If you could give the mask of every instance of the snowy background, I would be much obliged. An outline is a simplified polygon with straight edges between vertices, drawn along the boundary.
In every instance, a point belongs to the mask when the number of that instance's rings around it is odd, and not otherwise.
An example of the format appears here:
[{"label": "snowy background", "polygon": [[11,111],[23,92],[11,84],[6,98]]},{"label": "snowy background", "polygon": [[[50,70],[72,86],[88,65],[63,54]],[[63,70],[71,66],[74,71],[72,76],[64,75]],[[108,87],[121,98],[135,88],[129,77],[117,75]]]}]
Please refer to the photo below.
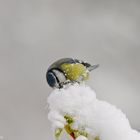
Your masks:
[{"label": "snowy background", "polygon": [[136,0],[106,0],[108,1],[100,0],[59,0],[1,0],[0,3],[0,139],[9,140],[48,140],[52,138],[50,127],[50,124],[47,118],[47,112],[45,109],[47,96],[53,90],[46,84],[45,74],[48,67],[51,63],[59,58],[66,57],[72,57],[82,59],[94,64],[99,63],[101,68],[91,73],[91,78],[88,83],[96,92],[99,99],[107,101],[122,109],[122,110],[127,116],[133,128],[140,130],[140,108],[140,75],[139,77],[140,69],[140,1]]}]

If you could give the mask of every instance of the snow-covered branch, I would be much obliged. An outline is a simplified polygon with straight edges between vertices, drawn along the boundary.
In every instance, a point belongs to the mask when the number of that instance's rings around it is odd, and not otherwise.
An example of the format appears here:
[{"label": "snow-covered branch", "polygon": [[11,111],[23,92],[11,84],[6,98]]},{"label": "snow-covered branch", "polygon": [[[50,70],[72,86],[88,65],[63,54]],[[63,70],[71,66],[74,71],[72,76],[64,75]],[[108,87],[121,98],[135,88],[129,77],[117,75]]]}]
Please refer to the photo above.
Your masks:
[{"label": "snow-covered branch", "polygon": [[48,98],[49,110],[48,119],[52,122],[52,126],[54,129],[55,134],[56,138],[59,138],[64,131],[68,134],[74,139],[79,140],[113,140],[140,140],[140,133],[135,130],[132,129],[130,125],[128,120],[125,115],[121,110],[110,104],[104,101],[101,101],[96,98],[96,95],[94,91],[88,86],[84,84],[74,84],[62,89],[54,89]]}]

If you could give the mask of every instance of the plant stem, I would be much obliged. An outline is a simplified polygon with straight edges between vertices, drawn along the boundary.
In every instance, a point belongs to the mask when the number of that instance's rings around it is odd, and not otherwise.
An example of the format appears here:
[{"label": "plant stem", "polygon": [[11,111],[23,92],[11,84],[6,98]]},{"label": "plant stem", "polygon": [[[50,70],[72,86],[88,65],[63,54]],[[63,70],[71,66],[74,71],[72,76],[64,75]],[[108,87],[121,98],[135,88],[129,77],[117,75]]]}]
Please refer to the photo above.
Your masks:
[{"label": "plant stem", "polygon": [[71,133],[70,135],[73,139],[74,140],[76,139],[74,135],[74,133]]}]

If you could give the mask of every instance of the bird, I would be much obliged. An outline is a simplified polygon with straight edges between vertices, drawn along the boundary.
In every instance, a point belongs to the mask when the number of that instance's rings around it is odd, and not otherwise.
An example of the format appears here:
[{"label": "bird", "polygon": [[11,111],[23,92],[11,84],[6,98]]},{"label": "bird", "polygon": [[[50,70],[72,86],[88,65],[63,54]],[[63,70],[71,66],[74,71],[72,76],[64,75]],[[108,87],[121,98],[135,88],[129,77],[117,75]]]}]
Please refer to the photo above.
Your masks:
[{"label": "bird", "polygon": [[61,58],[53,63],[48,69],[46,73],[46,77],[47,83],[48,83],[50,87],[55,88],[60,88],[58,89],[65,87],[63,86],[72,83],[81,83],[82,81],[86,81],[89,77],[89,72],[99,67],[99,64],[93,65],[92,65],[88,63],[78,59],[68,58]]}]

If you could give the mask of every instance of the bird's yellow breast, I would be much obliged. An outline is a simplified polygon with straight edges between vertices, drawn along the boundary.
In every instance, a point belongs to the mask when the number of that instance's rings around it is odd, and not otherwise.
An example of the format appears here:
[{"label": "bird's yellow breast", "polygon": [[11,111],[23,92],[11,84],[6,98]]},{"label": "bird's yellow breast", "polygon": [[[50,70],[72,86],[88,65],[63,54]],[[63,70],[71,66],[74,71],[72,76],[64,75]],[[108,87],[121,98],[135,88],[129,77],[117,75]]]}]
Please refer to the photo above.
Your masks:
[{"label": "bird's yellow breast", "polygon": [[85,66],[82,64],[78,63],[74,64],[69,64],[65,63],[61,65],[61,68],[64,72],[67,78],[68,79],[74,81],[81,77],[82,77],[82,80],[84,80],[88,79],[88,73]]}]

